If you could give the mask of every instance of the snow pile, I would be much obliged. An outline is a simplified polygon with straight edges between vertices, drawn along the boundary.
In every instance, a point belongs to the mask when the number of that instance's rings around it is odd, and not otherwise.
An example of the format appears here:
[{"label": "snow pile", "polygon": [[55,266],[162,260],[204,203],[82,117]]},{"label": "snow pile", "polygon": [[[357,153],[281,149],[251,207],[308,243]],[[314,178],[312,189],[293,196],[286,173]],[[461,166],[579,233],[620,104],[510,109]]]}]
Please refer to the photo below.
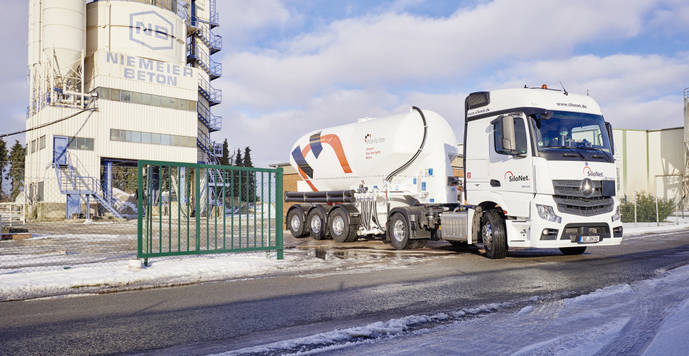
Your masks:
[{"label": "snow pile", "polygon": [[511,303],[495,303],[459,310],[449,313],[438,313],[431,315],[413,315],[397,319],[376,322],[363,326],[337,330],[305,337],[276,342],[267,345],[245,348],[220,354],[224,356],[252,354],[276,354],[299,353],[314,351],[321,352],[334,350],[342,347],[380,338],[394,337],[428,324],[435,324],[459,319],[465,317],[472,317],[498,311],[511,305]]}]

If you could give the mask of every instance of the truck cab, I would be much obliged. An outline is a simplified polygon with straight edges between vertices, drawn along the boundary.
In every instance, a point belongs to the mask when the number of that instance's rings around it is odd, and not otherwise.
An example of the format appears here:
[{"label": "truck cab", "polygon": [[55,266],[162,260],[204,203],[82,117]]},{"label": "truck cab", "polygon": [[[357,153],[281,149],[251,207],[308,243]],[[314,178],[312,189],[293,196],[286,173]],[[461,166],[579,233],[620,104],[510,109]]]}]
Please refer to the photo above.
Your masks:
[{"label": "truck cab", "polygon": [[508,248],[559,248],[565,254],[581,254],[590,246],[620,245],[623,232],[620,216],[620,205],[616,196],[617,188],[611,125],[605,121],[598,104],[589,96],[571,94],[563,90],[552,90],[545,87],[510,89],[472,93],[465,100],[464,164],[465,170],[463,200],[468,209],[466,243],[483,243],[488,257],[499,258],[504,257]]}]

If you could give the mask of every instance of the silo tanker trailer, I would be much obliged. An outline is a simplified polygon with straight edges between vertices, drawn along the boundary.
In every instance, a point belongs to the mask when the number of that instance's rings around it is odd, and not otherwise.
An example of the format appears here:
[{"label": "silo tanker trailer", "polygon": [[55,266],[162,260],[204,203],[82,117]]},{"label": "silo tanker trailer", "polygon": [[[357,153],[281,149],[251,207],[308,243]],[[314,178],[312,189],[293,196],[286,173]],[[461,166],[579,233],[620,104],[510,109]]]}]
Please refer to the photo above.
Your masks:
[{"label": "silo tanker trailer", "polygon": [[473,244],[482,246],[490,258],[504,258],[508,248],[558,248],[565,254],[581,254],[590,246],[620,245],[622,238],[619,202],[615,199],[616,179],[611,125],[603,120],[598,104],[591,98],[545,87],[539,88],[510,89],[472,93],[465,99],[464,148],[465,177],[453,177],[451,162],[458,154],[456,137],[450,124],[437,113],[414,107],[407,113],[375,119],[366,118],[350,124],[313,131],[300,138],[292,148],[290,162],[302,179],[296,192],[285,192],[285,201],[295,203],[287,211],[286,226],[295,237],[331,238],[338,242],[351,242],[363,237],[384,239],[398,249],[422,248],[428,240],[446,240],[454,245]]}]

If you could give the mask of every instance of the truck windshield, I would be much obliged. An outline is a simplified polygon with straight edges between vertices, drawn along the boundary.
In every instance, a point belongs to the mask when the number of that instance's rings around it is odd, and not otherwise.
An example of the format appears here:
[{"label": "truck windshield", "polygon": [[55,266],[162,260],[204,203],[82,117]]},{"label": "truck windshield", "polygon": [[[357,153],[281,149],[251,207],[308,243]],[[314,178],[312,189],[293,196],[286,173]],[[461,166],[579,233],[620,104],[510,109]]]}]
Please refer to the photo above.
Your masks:
[{"label": "truck windshield", "polygon": [[610,142],[603,117],[598,115],[559,111],[553,111],[552,117],[546,118],[537,118],[531,115],[534,131],[536,144],[539,151],[545,151],[562,149],[579,150],[591,150],[611,153]]}]

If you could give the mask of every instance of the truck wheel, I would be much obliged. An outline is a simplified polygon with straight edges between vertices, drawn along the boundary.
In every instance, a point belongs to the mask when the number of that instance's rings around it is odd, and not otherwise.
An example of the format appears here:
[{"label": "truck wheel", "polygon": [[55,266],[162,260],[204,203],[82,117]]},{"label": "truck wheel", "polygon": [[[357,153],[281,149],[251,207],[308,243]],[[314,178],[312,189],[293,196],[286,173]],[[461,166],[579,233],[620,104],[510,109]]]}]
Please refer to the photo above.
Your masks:
[{"label": "truck wheel", "polygon": [[353,242],[359,238],[356,234],[357,231],[350,226],[349,216],[348,212],[341,208],[336,208],[330,215],[328,221],[328,226],[330,234],[335,241],[340,243],[345,242]]},{"label": "truck wheel", "polygon": [[582,246],[584,247],[579,247],[559,248],[563,255],[578,255],[583,254],[586,250],[587,246]]},{"label": "truck wheel", "polygon": [[311,210],[308,215],[306,220],[308,229],[310,236],[316,240],[321,240],[325,238],[326,222],[324,214],[317,208]]},{"label": "truck wheel", "polygon": [[393,247],[398,250],[406,249],[412,247],[409,239],[410,233],[410,229],[407,220],[403,214],[399,213],[396,213],[391,216],[389,224],[389,229],[390,241]]},{"label": "truck wheel", "polygon": [[301,238],[306,237],[307,233],[304,222],[303,213],[300,208],[294,208],[288,211],[286,221],[287,219],[287,226],[291,234],[296,238]]},{"label": "truck wheel", "polygon": [[506,237],[505,224],[503,219],[496,210],[489,210],[484,213],[481,222],[481,235],[486,252],[486,256],[492,259],[501,259],[506,257],[507,249],[507,241]]}]

